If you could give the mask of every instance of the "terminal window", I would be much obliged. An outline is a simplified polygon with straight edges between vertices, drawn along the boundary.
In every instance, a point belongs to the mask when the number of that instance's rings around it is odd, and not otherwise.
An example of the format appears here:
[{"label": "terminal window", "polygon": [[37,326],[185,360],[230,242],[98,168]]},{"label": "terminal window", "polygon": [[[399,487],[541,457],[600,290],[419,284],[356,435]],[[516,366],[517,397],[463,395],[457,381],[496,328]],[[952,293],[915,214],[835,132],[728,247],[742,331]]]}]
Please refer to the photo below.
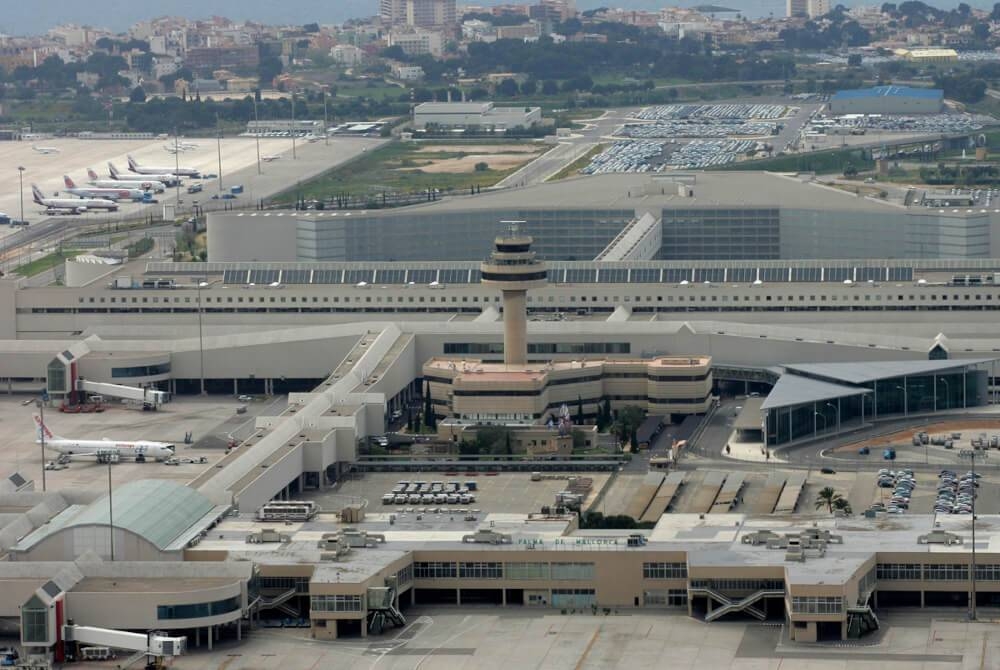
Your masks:
[{"label": "terminal window", "polygon": [[792,611],[796,613],[815,614],[838,614],[842,612],[843,606],[843,598],[838,596],[831,597],[819,596],[808,596],[804,597],[792,597]]},{"label": "terminal window", "polygon": [[643,579],[687,579],[687,567],[685,563],[652,562],[650,563],[643,563]]},{"label": "terminal window", "polygon": [[312,611],[323,612],[360,612],[362,609],[361,595],[315,595],[311,597],[310,606]]}]

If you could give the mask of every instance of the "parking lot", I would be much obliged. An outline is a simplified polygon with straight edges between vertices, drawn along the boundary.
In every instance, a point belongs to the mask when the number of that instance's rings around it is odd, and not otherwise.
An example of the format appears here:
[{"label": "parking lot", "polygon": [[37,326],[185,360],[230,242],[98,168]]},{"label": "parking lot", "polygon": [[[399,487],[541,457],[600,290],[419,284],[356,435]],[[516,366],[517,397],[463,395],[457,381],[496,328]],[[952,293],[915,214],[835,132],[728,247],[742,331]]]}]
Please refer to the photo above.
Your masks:
[{"label": "parking lot", "polygon": [[[308,496],[324,509],[339,509],[346,499],[363,499],[368,501],[367,512],[398,512],[439,509],[441,514],[459,513],[476,508],[484,513],[525,513],[539,512],[543,506],[555,507],[556,493],[568,488],[570,476],[593,479],[588,500],[593,498],[609,476],[603,473],[576,473],[572,474],[544,473],[545,478],[539,481],[532,481],[530,472],[469,473],[459,472],[452,474],[438,472],[412,473],[369,473],[344,481],[330,492]],[[400,481],[415,482],[459,482],[463,487],[468,481],[475,484],[475,502],[463,503],[408,502],[404,504],[383,503],[383,496],[392,491]]]}]

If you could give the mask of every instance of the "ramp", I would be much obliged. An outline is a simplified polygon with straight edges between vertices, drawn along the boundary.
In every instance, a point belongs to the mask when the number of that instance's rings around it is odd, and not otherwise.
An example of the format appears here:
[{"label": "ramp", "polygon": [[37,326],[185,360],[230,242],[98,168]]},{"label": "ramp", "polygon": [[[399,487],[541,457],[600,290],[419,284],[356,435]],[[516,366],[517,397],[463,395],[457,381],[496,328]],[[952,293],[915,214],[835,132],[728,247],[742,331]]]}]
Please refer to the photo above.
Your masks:
[{"label": "ramp", "polygon": [[743,487],[744,483],[745,474],[740,471],[729,474],[709,513],[728,513],[732,508]]},{"label": "ramp", "polygon": [[626,510],[626,514],[634,519],[640,519],[655,496],[665,478],[664,472],[650,471],[645,476],[637,491],[633,496]]},{"label": "ramp", "polygon": [[752,513],[763,515],[770,514],[774,511],[786,482],[786,475],[783,473],[773,472],[769,476],[764,485],[764,489],[754,502],[752,509]]},{"label": "ramp", "polygon": [[667,510],[672,503],[676,496],[685,479],[685,474],[681,472],[671,472],[666,478],[659,488],[656,494],[641,517],[641,521],[650,522],[656,522]]},{"label": "ramp", "polygon": [[727,473],[716,471],[708,471],[693,498],[689,512],[701,514],[709,512],[714,504],[727,477]]},{"label": "ramp", "polygon": [[794,513],[800,499],[806,479],[806,475],[801,473],[794,473],[788,476],[783,490],[778,500],[774,510],[775,513]]}]

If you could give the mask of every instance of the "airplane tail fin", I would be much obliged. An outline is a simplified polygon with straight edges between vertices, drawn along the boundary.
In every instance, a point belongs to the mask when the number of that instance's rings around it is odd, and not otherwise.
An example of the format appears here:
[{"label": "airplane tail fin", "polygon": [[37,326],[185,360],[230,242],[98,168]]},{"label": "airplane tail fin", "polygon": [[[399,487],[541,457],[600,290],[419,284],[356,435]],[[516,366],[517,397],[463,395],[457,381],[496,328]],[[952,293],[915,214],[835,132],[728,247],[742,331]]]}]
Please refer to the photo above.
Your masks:
[{"label": "airplane tail fin", "polygon": [[34,202],[38,204],[43,204],[42,200],[44,197],[43,193],[40,190],[35,184],[32,184],[32,190]]},{"label": "airplane tail fin", "polygon": [[62,439],[57,436],[53,435],[38,415],[34,415],[33,418],[36,425],[36,441],[41,442],[43,434],[45,438],[49,440],[56,439]]},{"label": "airplane tail fin", "polygon": [[114,179],[117,179],[120,173],[113,163],[109,162],[107,164],[109,171],[110,176]]},{"label": "airplane tail fin", "polygon": [[77,187],[74,182],[68,175],[64,175],[64,184],[67,189],[72,189]]},{"label": "airplane tail fin", "polygon": [[139,167],[137,163],[134,158],[130,155],[128,155],[127,158],[128,165],[131,170],[134,170]]},{"label": "airplane tail fin", "polygon": [[89,168],[87,170],[88,178],[95,181],[99,179],[99,176],[93,169]]}]

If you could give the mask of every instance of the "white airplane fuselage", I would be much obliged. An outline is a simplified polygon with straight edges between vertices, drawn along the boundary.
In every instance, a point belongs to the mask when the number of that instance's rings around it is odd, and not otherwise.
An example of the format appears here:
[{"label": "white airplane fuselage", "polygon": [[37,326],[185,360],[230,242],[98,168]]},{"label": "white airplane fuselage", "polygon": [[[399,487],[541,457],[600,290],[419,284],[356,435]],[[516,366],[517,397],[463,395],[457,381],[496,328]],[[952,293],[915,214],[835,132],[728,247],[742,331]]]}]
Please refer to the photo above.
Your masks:
[{"label": "white airplane fuselage", "polygon": [[135,189],[141,191],[152,191],[156,193],[161,193],[165,191],[166,186],[162,183],[157,181],[143,180],[138,179],[134,180],[124,180],[99,179],[89,182],[99,189]]},{"label": "white airplane fuselage", "polygon": [[120,459],[127,460],[151,460],[162,461],[173,457],[174,453],[169,444],[165,443],[146,441],[78,440],[54,437],[45,439],[45,447],[61,454],[72,457],[95,456],[99,454],[117,453]]}]

